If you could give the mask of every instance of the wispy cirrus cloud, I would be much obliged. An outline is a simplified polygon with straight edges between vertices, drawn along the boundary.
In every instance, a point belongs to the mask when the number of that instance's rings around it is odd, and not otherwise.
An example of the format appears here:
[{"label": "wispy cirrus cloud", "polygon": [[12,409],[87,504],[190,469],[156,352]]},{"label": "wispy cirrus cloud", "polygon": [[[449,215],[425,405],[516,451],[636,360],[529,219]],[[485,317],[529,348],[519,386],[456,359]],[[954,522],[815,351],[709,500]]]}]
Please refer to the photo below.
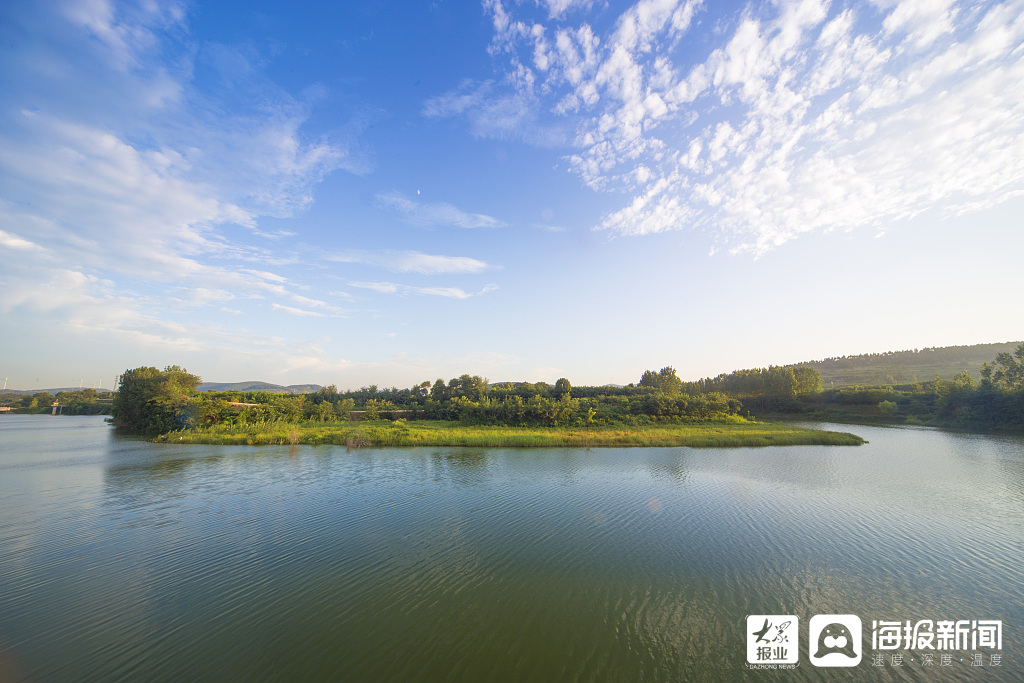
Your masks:
[{"label": "wispy cirrus cloud", "polygon": [[491,53],[505,58],[506,87],[493,92],[466,84],[450,94],[452,105],[435,113],[456,115],[500,100],[507,93],[530,93],[529,110],[515,117],[521,123],[535,118],[561,120],[575,128],[574,149],[565,158],[573,172],[594,190],[624,194],[629,200],[620,210],[609,213],[595,228],[619,235],[641,235],[680,229],[707,229],[733,249],[762,253],[809,231],[884,226],[931,209],[954,214],[989,207],[1024,192],[1024,116],[1024,3],[1019,1],[975,3],[946,0],[927,4],[878,0],[870,5],[819,0],[795,0],[749,7],[725,20],[702,56],[687,36],[710,8],[691,0],[640,0],[599,33],[581,10],[570,14],[489,0],[483,3],[495,26]]},{"label": "wispy cirrus cloud", "polygon": [[[182,305],[200,307],[233,299],[260,297],[291,299],[297,286],[286,277],[269,271],[289,261],[279,248],[268,248],[263,241],[283,234],[262,232],[257,223],[265,216],[288,216],[310,205],[316,184],[335,169],[363,173],[367,168],[354,137],[310,135],[304,131],[313,105],[276,87],[250,59],[232,47],[190,42],[188,10],[180,2],[95,2],[5,5],[2,19],[13,35],[33,36],[31,41],[10,40],[0,50],[0,82],[8,106],[0,115],[0,244],[25,255],[21,263],[5,271],[6,310],[55,311],[31,291],[42,280],[64,283],[80,304],[68,320],[87,328],[84,316],[93,316],[97,328],[137,338],[163,338],[161,330],[183,318]],[[233,87],[203,89],[193,80],[197,64]],[[172,281],[182,297],[156,301],[153,295],[137,293]],[[125,310],[134,315],[134,324],[120,317]]]},{"label": "wispy cirrus cloud", "polygon": [[178,3],[149,3],[119,7],[109,2],[99,0],[90,2],[72,2],[56,4],[60,11],[71,23],[85,30],[103,47],[102,56],[113,67],[122,71],[143,68],[147,62],[147,55],[159,47],[160,41],[157,31],[183,27],[185,22],[185,7]]},{"label": "wispy cirrus cloud", "polygon": [[[141,349],[158,357],[165,355],[192,366],[188,359],[202,359],[202,364],[210,368],[227,368],[240,361],[261,368],[271,376],[281,376],[293,369],[307,369],[318,372],[337,371],[351,366],[351,362],[331,356],[316,343],[290,337],[265,334],[249,326],[251,318],[239,317],[231,325],[211,324],[187,315],[176,319],[168,315],[162,300],[124,291],[114,282],[72,270],[56,269],[49,271],[30,286],[21,284],[22,278],[8,279],[12,271],[33,270],[19,264],[2,272],[4,295],[0,303],[0,312],[5,313],[23,306],[31,310],[33,323],[41,322],[53,333],[60,335],[80,333],[118,349]],[[293,307],[286,311],[279,305],[278,311],[291,315],[308,316],[312,312]],[[225,300],[230,293],[207,292],[209,301]],[[222,309],[223,312],[240,315],[240,310]]]},{"label": "wispy cirrus cloud", "polygon": [[410,198],[396,191],[378,193],[375,198],[382,207],[398,212],[408,222],[414,225],[425,226],[455,227],[467,229],[488,228],[498,228],[506,225],[503,221],[484,214],[466,212],[451,204],[443,202],[428,202]]},{"label": "wispy cirrus cloud", "polygon": [[273,309],[279,311],[295,316],[302,317],[325,317],[326,314],[316,311],[312,311],[295,307],[275,303],[271,305]]},{"label": "wispy cirrus cloud", "polygon": [[467,119],[473,137],[482,138],[519,140],[541,147],[558,147],[571,141],[571,130],[557,122],[542,121],[538,113],[538,101],[532,87],[532,80],[516,84],[512,78],[507,80],[511,88],[501,88],[492,80],[477,82],[465,80],[451,91],[426,100],[422,113],[429,118],[442,118],[457,117]]},{"label": "wispy cirrus cloud", "polygon": [[190,303],[198,305],[215,304],[220,304],[236,298],[236,294],[232,292],[222,289],[203,287],[198,287],[184,292],[185,300]]},{"label": "wispy cirrus cloud", "polygon": [[486,262],[468,257],[425,254],[417,251],[393,251],[387,250],[374,252],[362,250],[350,250],[326,255],[327,260],[344,263],[358,263],[381,267],[398,272],[407,272],[427,275],[448,274],[473,274],[483,272],[493,267]]},{"label": "wispy cirrus cloud", "polygon": [[437,296],[456,299],[466,299],[493,291],[498,289],[497,285],[489,284],[475,294],[456,287],[429,287],[413,286],[388,282],[377,282],[357,281],[348,283],[350,286],[373,291],[381,294],[416,295]]},{"label": "wispy cirrus cloud", "polygon": [[570,12],[589,9],[595,4],[596,0],[536,0],[537,5],[546,9],[549,17],[553,19],[559,18]]},{"label": "wispy cirrus cloud", "polygon": [[20,251],[34,251],[41,252],[45,250],[42,247],[29,240],[10,234],[0,230],[0,245],[8,249]]}]

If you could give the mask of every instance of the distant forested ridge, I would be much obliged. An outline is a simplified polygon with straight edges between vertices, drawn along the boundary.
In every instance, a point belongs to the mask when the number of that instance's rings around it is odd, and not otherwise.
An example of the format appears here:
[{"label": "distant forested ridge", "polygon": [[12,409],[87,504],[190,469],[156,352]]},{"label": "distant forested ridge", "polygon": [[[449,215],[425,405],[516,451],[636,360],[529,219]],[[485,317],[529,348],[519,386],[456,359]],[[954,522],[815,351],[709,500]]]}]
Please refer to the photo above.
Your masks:
[{"label": "distant forested ridge", "polygon": [[989,362],[983,362],[978,370],[979,382],[968,371],[961,371],[948,380],[937,377],[931,381],[869,387],[845,387],[825,391],[806,404],[805,411],[822,418],[859,422],[879,421],[900,424],[923,424],[979,431],[1003,431],[1024,432],[1024,343],[1020,343],[1010,351],[1001,351]]},{"label": "distant forested ridge", "polygon": [[1021,342],[1012,342],[929,348],[835,357],[789,365],[785,367],[812,367],[820,373],[824,388],[855,386],[872,386],[907,384],[940,378],[948,381],[960,372],[967,372],[976,382],[981,379],[980,369],[983,362],[991,362],[999,353],[1012,353]]},{"label": "distant forested ridge", "polygon": [[[952,361],[964,357],[956,348],[987,348],[998,351],[981,360],[973,371],[960,370],[947,379],[940,375],[901,383],[888,381],[859,385],[833,386],[824,384],[819,370],[811,364],[746,369],[696,381],[678,383],[678,390],[691,395],[714,394],[742,402],[742,415],[772,415],[851,423],[927,425],[981,431],[1003,431],[1024,432],[1024,342],[1015,344],[984,345],[854,357],[851,366],[861,362],[864,369],[869,358],[907,358],[907,354],[925,359],[946,358],[948,369]],[[648,371],[640,382],[654,387],[666,384],[659,373]],[[925,363],[918,363],[917,368],[930,367]],[[833,359],[842,362],[851,359]]]},{"label": "distant forested ridge", "polygon": [[221,383],[205,382],[197,389],[201,392],[213,391],[218,392],[237,391],[241,392],[250,391],[263,391],[274,394],[302,394],[315,392],[321,389],[321,385],[311,384],[302,384],[285,386],[259,381],[246,381],[231,383]]}]

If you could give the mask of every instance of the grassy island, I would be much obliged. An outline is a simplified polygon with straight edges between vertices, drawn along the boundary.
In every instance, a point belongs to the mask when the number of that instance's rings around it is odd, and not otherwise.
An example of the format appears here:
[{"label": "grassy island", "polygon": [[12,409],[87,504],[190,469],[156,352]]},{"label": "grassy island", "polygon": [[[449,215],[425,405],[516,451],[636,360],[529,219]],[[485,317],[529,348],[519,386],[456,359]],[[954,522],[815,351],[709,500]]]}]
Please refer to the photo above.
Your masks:
[{"label": "grassy island", "polygon": [[524,426],[466,425],[451,421],[398,419],[363,422],[315,422],[218,425],[182,430],[165,435],[168,442],[225,445],[301,444],[308,445],[330,444],[350,447],[437,446],[511,447],[641,447],[646,446],[733,447],[803,445],[861,445],[865,440],[852,434],[809,429],[779,424],[769,424],[736,419],[705,423],[598,426],[587,428],[564,426]]},{"label": "grassy island", "polygon": [[273,395],[266,392],[197,392],[202,380],[175,365],[161,370],[148,366],[124,372],[112,410],[114,424],[127,431],[152,435],[160,442],[236,445],[331,444],[350,448],[408,446],[531,447],[728,447],[786,445],[858,445],[865,442],[856,435],[759,422],[742,411],[742,402],[719,392],[686,394],[672,367],[646,372],[636,387],[573,387],[565,377],[554,385],[521,383],[491,384],[481,377],[466,375],[448,381],[424,382],[407,390],[370,388],[341,392],[333,385],[305,395]]}]

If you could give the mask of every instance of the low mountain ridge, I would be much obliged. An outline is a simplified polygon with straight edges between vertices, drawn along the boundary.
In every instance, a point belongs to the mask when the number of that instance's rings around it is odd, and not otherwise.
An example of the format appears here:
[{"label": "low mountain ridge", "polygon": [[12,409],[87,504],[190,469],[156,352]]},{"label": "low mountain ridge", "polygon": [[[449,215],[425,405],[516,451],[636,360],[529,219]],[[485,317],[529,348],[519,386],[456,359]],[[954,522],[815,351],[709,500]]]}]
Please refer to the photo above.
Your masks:
[{"label": "low mountain ridge", "polygon": [[275,394],[304,394],[319,391],[322,387],[316,384],[298,384],[285,386],[258,381],[244,381],[242,382],[227,383],[205,382],[197,389],[201,392],[213,391],[217,392],[232,391],[244,392],[249,391],[263,391]]},{"label": "low mountain ridge", "polygon": [[821,360],[792,364],[786,367],[811,366],[819,370],[824,388],[851,386],[870,386],[908,384],[932,380],[937,376],[948,381],[961,371],[965,371],[977,381],[981,378],[980,371],[982,363],[987,362],[991,364],[999,353],[1011,353],[1022,342],[1013,342],[979,344],[963,346],[935,347],[828,358]]}]

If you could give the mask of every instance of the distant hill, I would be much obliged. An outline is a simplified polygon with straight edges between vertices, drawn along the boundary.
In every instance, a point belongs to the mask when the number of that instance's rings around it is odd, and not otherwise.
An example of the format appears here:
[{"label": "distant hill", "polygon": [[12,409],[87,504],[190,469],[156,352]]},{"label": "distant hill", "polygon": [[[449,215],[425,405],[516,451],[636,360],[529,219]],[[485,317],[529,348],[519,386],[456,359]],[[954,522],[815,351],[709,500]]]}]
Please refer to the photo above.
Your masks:
[{"label": "distant hill", "polygon": [[839,357],[794,364],[789,367],[809,365],[819,370],[825,388],[848,386],[872,386],[890,384],[905,384],[933,379],[937,376],[943,379],[950,379],[959,372],[966,371],[976,380],[980,379],[980,367],[983,362],[992,363],[997,353],[1012,352],[1021,342],[1000,343],[930,348]]},{"label": "distant hill", "polygon": [[317,392],[323,387],[315,384],[304,384],[284,386],[258,381],[244,381],[246,382],[224,383],[204,382],[199,388],[199,392],[213,391],[217,392],[232,391],[263,391],[275,394],[300,394]]}]

